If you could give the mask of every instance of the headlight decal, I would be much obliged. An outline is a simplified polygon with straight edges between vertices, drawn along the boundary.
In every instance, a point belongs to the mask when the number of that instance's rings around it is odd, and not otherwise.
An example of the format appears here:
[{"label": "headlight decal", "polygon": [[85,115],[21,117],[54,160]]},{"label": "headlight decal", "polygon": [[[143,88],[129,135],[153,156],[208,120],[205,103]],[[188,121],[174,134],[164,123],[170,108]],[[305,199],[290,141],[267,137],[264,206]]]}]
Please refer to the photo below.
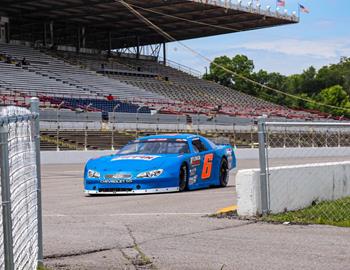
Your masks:
[{"label": "headlight decal", "polygon": [[137,178],[152,178],[160,176],[163,172],[165,170],[161,169],[158,169],[154,170],[143,172],[137,175]]},{"label": "headlight decal", "polygon": [[88,177],[91,178],[100,178],[100,173],[96,171],[92,170],[88,170]]}]

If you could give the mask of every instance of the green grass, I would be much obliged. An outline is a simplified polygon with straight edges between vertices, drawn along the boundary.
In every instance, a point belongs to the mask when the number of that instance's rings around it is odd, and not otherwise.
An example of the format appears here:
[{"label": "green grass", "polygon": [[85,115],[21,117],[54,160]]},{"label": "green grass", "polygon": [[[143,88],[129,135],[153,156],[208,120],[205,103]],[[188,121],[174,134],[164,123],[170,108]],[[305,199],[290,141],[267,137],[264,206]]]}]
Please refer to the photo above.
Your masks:
[{"label": "green grass", "polygon": [[38,266],[37,270],[49,270],[49,269],[42,265]]},{"label": "green grass", "polygon": [[261,219],[265,221],[272,222],[288,222],[300,224],[321,224],[337,226],[344,227],[350,227],[350,197],[345,198],[333,201],[327,201],[316,203],[309,207],[301,210],[287,212],[279,214],[273,214],[262,217]]}]

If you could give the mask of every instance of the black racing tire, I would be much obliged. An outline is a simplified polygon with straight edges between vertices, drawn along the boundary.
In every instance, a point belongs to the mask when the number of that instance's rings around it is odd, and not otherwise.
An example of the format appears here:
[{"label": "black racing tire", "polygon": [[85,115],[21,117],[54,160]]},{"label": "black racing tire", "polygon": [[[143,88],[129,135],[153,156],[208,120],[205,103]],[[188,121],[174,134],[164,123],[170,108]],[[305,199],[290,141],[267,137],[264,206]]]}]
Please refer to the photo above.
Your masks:
[{"label": "black racing tire", "polygon": [[220,168],[219,179],[219,183],[220,187],[226,187],[228,183],[229,179],[228,162],[224,157],[221,161]]},{"label": "black racing tire", "polygon": [[187,190],[188,184],[188,173],[187,166],[184,164],[182,164],[180,168],[179,177],[179,191],[181,192]]}]

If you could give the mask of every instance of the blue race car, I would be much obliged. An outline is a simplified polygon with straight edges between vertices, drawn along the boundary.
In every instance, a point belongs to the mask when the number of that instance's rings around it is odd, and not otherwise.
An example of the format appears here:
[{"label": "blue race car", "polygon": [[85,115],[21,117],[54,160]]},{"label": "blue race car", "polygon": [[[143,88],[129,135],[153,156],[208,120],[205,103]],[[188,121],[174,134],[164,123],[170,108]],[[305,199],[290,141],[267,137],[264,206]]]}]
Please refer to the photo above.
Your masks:
[{"label": "blue race car", "polygon": [[116,154],[89,160],[85,166],[84,179],[85,194],[113,194],[146,193],[172,192],[197,189],[215,186],[225,187],[228,183],[230,170],[236,168],[236,160],[233,148],[229,145],[216,145],[211,141],[201,136],[189,134],[170,134],[166,135],[157,135],[144,137],[130,142],[126,145]]}]

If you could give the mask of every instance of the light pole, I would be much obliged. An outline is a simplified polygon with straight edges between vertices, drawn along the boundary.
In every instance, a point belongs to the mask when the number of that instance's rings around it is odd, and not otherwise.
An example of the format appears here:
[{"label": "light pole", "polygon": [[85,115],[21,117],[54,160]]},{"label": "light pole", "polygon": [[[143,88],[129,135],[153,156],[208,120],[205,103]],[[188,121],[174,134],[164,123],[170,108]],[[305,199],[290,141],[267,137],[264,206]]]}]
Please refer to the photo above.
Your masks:
[{"label": "light pole", "polygon": [[116,104],[113,109],[113,124],[112,131],[111,146],[111,150],[115,151],[113,150],[115,150],[114,147],[114,133],[115,129],[116,117],[116,111],[120,106],[120,104]]},{"label": "light pole", "polygon": [[84,146],[84,150],[87,151],[87,139],[88,133],[87,135],[88,125],[88,110],[92,105],[92,103],[90,103],[90,104],[86,106],[85,110],[86,118],[85,131]]},{"label": "light pole", "polygon": [[138,125],[139,117],[138,119],[139,113],[139,111],[145,106],[140,106],[137,108],[136,117],[136,139],[138,136]]},{"label": "light pole", "polygon": [[59,135],[60,123],[59,119],[60,115],[59,116],[59,111],[61,107],[64,103],[64,101],[62,101],[58,106],[56,110],[56,120],[57,124],[56,137],[56,150],[59,151],[60,151],[59,146]]}]

